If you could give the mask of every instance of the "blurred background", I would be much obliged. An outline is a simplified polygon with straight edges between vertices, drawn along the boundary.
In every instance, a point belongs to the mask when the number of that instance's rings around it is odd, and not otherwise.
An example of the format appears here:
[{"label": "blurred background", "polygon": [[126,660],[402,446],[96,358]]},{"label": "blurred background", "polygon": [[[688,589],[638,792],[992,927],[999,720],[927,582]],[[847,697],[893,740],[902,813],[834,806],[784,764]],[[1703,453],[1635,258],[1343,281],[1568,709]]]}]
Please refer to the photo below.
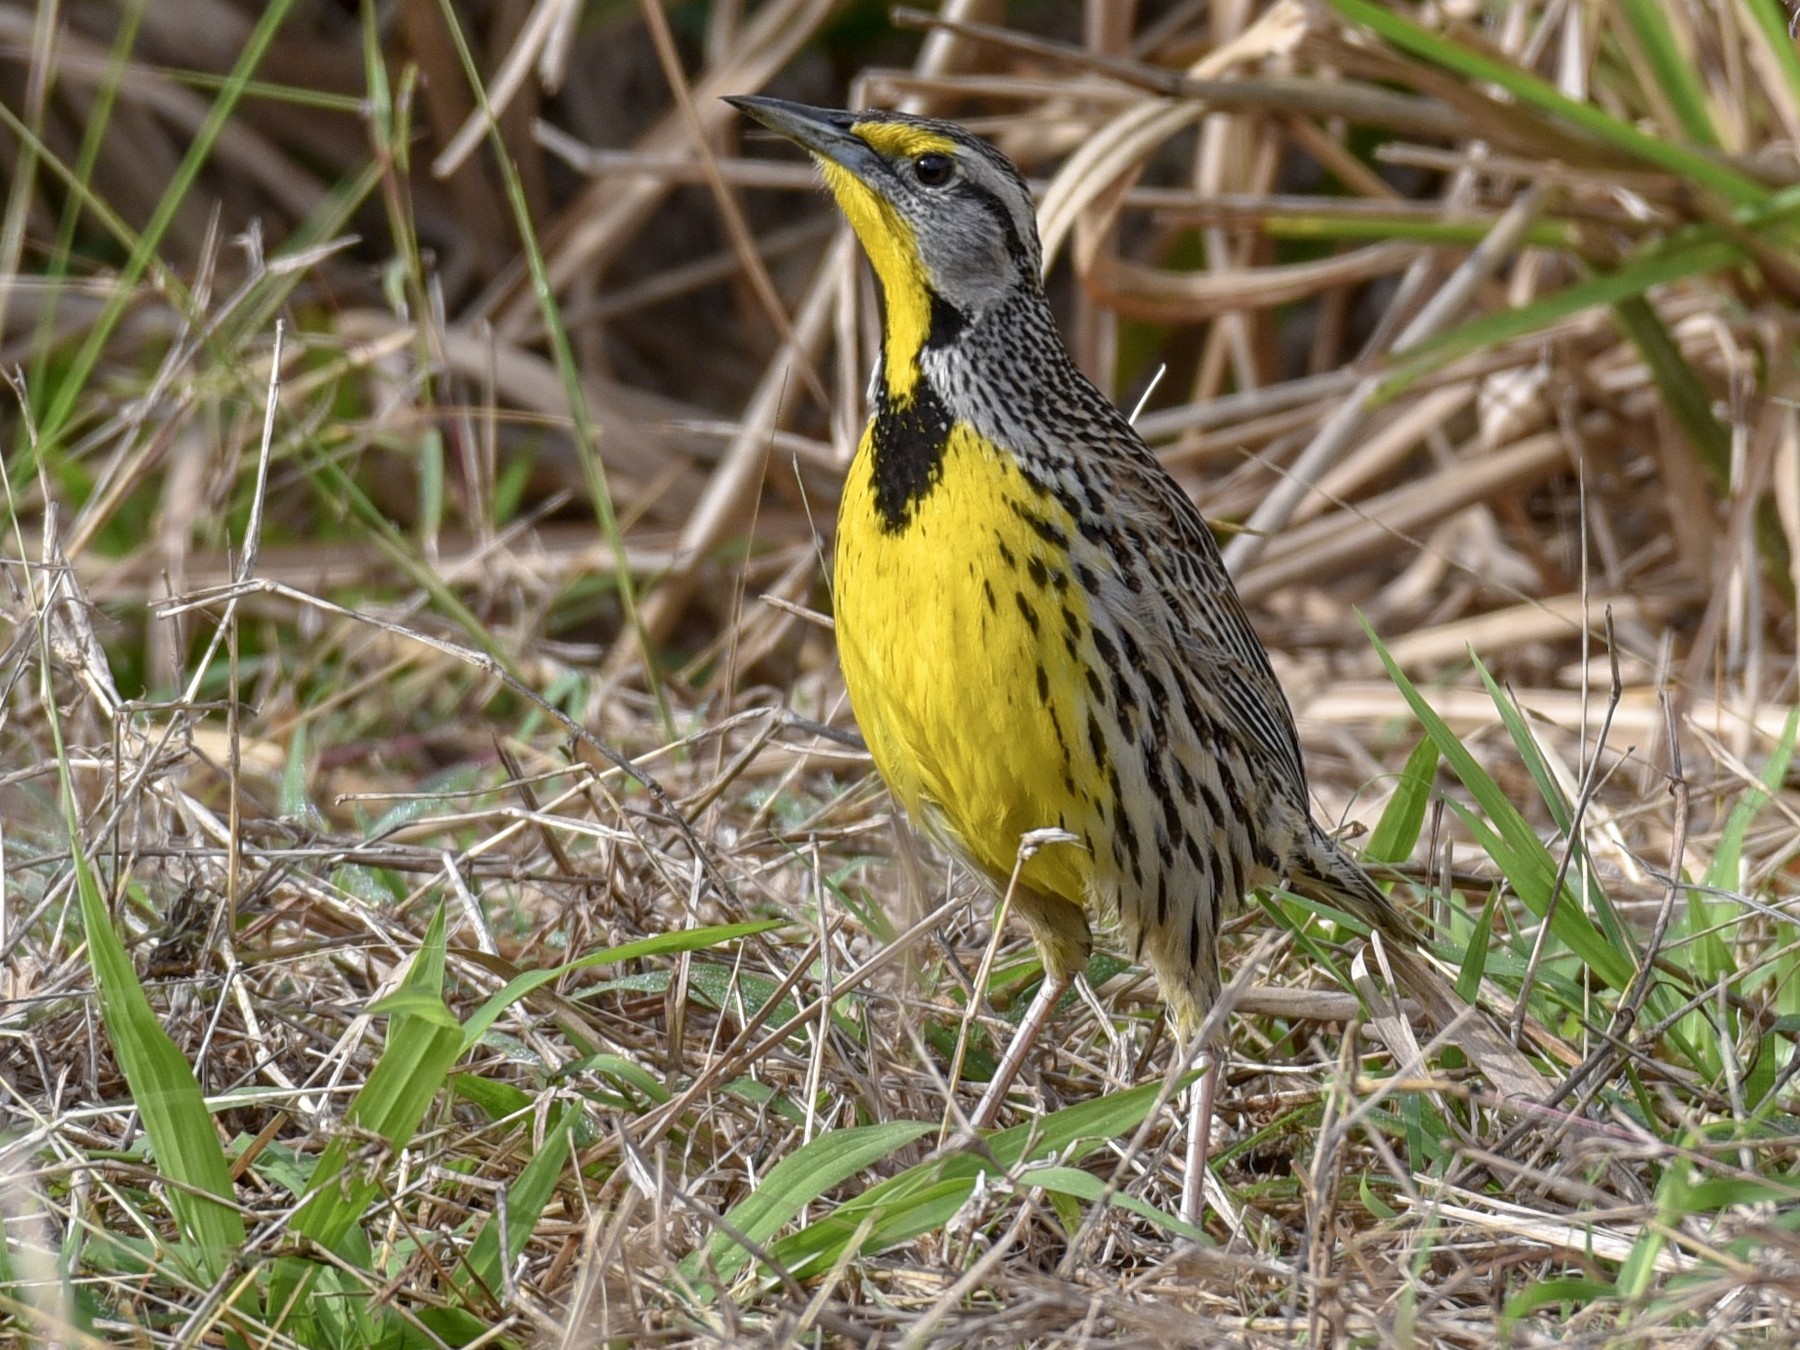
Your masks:
[{"label": "blurred background", "polygon": [[[288,322],[286,361],[311,377],[287,402],[338,418],[330,457],[395,529],[438,550],[532,520],[530,598],[488,566],[459,581],[473,612],[525,651],[535,637],[642,662],[589,524],[617,518],[659,676],[703,685],[729,630],[744,674],[788,684],[819,658],[790,612],[744,613],[743,591],[822,601],[815,549],[855,436],[874,331],[870,290],[800,157],[751,139],[718,95],[759,90],[817,103],[879,102],[959,117],[989,134],[1047,190],[1052,289],[1079,360],[1139,423],[1233,542],[1233,564],[1272,644],[1295,654],[1301,703],[1327,678],[1378,673],[1351,616],[1359,607],[1418,673],[1462,665],[1469,640],[1504,677],[1551,692],[1586,688],[1600,614],[1610,603],[1629,685],[1624,713],[1658,736],[1652,685],[1737,701],[1735,745],[1791,676],[1791,555],[1778,515],[1787,476],[1788,287],[1769,250],[1681,237],[1726,207],[1773,194],[1793,177],[1791,59],[1768,25],[1718,29],[1701,5],[1650,18],[1634,5],[1577,19],[1511,6],[1484,27],[1480,54],[1574,105],[1597,82],[1601,129],[1371,37],[1328,6],[1043,3],[951,5],[945,27],[877,3],[275,5],[173,4],[0,8],[10,169],[4,355],[46,440],[44,465],[69,490],[115,589],[218,557],[245,516],[244,479],[216,430],[231,397],[254,405],[272,318]],[[364,542],[332,529],[332,492],[276,474],[270,546],[329,545],[332,566],[354,569]],[[1659,129],[1697,144],[1695,165],[1644,158]],[[1622,299],[1595,305],[1579,283],[1623,271]],[[126,414],[95,399],[109,386],[128,404],[154,361],[164,374]],[[146,640],[149,687],[168,687],[175,656]],[[1473,319],[1524,312],[1482,349]],[[182,344],[211,363],[205,381],[169,358]],[[1451,32],[1475,32],[1476,13],[1443,12]],[[1394,354],[1455,333],[1409,367]],[[1358,377],[1389,380],[1372,403]]]}]

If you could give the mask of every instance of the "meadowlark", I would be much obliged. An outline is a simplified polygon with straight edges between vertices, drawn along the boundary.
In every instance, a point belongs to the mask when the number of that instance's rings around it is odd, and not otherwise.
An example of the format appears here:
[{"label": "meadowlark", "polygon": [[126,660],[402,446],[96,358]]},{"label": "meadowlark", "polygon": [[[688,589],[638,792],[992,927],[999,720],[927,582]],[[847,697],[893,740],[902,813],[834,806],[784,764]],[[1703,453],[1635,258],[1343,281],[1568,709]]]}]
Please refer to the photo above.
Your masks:
[{"label": "meadowlark", "polygon": [[[877,767],[908,815],[1010,898],[1035,941],[1046,977],[971,1122],[991,1125],[1026,1052],[1091,950],[1089,910],[1112,912],[1140,961],[1149,964],[1179,1033],[1194,1034],[1222,988],[1215,946],[1223,911],[1255,888],[1283,881],[1397,935],[1410,926],[1356,862],[1315,823],[1293,715],[1200,513],[1121,413],[1080,371],[1064,347],[1040,281],[1041,257],[1032,200],[1020,172],[993,147],[955,125],[896,113],[823,110],[759,96],[728,101],[809,152],[872,262],[885,298],[882,351],[871,390],[874,411],[849,472],[837,523],[833,587],[838,648],[852,706]],[[1197,1216],[1216,1060],[1194,1093],[1184,1208]],[[1048,829],[1063,833],[1033,851],[1020,844]]]}]

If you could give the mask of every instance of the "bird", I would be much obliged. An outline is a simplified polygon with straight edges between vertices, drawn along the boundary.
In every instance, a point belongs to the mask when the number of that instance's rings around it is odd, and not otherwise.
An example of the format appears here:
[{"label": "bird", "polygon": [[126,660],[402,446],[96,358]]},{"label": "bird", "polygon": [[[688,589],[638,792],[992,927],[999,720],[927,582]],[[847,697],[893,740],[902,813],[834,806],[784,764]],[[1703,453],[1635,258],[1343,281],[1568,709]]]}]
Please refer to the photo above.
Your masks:
[{"label": "bird", "polygon": [[[1067,351],[1045,292],[1035,210],[1024,176],[998,149],[956,124],[897,112],[830,110],[760,95],[726,101],[808,152],[871,262],[884,299],[880,355],[870,387],[871,415],[849,468],[837,518],[831,584],[837,646],[851,708],[878,771],[909,818],[1008,899],[1034,941],[1045,976],[969,1123],[992,1126],[1026,1055],[1093,950],[1089,914],[1112,914],[1136,959],[1150,968],[1177,1033],[1191,1042],[1222,990],[1217,945],[1222,919],[1254,889],[1282,883],[1410,944],[1417,930],[1355,859],[1315,821],[1295,718],[1200,510]],[[1183,1215],[1196,1223],[1219,1058],[1210,1055],[1191,1096]]]}]

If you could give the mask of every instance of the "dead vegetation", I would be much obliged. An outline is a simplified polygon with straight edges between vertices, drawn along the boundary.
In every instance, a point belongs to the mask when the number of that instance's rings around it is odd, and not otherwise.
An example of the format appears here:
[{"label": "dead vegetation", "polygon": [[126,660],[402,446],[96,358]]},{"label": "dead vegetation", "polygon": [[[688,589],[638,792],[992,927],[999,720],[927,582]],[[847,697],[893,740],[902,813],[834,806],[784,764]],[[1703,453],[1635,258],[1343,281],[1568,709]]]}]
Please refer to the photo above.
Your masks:
[{"label": "dead vegetation", "polygon": [[[7,373],[0,756],[0,1328],[44,1343],[1128,1345],[1785,1343],[1795,1335],[1796,795],[1792,787],[1800,483],[1794,203],[1800,196],[1800,57],[1769,0],[1434,6],[958,3],[936,18],[859,3],[332,5],[175,0],[88,8],[0,4],[0,365]],[[874,347],[873,292],[803,164],[743,135],[722,93],[929,109],[979,126],[1040,183],[1053,289],[1072,345],[1215,519],[1298,713],[1321,811],[1359,830],[1439,924],[1441,958],[1515,1023],[1553,1094],[1505,1105],[1441,1046],[1403,1064],[1361,1026],[1390,1012],[1380,960],[1290,896],[1255,903],[1233,931],[1238,994],[1214,1222],[1199,1247],[1181,1239],[1168,1045],[1145,977],[1102,955],[1033,1081],[1044,1108],[978,1148],[937,1149],[990,1057],[1038,972],[1010,933],[979,990],[991,905],[968,880],[905,843],[859,749],[832,659],[822,554]]]}]

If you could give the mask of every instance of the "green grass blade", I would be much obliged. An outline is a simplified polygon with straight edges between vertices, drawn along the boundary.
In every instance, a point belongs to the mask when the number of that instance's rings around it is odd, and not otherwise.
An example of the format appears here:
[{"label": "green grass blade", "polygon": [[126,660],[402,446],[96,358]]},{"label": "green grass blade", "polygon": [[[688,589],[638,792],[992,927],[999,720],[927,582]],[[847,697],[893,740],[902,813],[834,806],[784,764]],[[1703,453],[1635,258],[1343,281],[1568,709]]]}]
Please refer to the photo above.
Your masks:
[{"label": "green grass blade", "polygon": [[899,1121],[827,1131],[781,1160],[764,1177],[753,1193],[725,1215],[729,1227],[714,1232],[703,1250],[690,1253],[679,1266],[682,1279],[698,1288],[708,1273],[728,1283],[753,1257],[732,1235],[734,1231],[760,1247],[809,1204],[845,1180],[938,1128],[929,1122]]},{"label": "green grass blade", "polygon": [[[124,80],[146,7],[145,0],[134,0],[122,7],[116,34],[94,100],[86,119],[82,142],[68,176],[84,190],[70,193],[63,205],[55,239],[49,250],[44,271],[47,277],[65,281],[70,275],[76,237],[84,203],[95,198],[90,186],[119,89]],[[37,389],[46,385],[62,288],[50,287],[36,325],[33,345],[33,362],[26,388]],[[38,153],[36,139],[21,148],[24,152],[14,178],[23,178],[24,162]]]},{"label": "green grass blade", "polygon": [[[1556,870],[1555,860],[1533,836],[1528,844],[1521,841],[1517,827],[1525,822],[1513,811],[1501,830],[1496,830],[1480,815],[1453,801],[1451,807],[1504,874],[1529,911],[1542,920],[1547,912]],[[1633,967],[1629,957],[1610,946],[1593,925],[1565,884],[1552,924],[1552,933],[1574,956],[1616,990],[1623,990],[1629,984]]]},{"label": "green grass blade", "polygon": [[[445,911],[439,906],[399,987],[392,997],[370,1007],[373,1013],[384,1004],[396,1008],[387,1025],[387,1044],[343,1116],[350,1126],[379,1135],[391,1150],[406,1148],[438,1096],[452,1067],[463,1054],[463,1031],[442,1000],[445,971]],[[324,1246],[332,1246],[363,1207],[333,1205],[333,1195],[342,1195],[342,1189],[322,1165],[310,1180],[317,1211],[303,1205],[292,1225]],[[310,1219],[314,1212],[320,1215],[319,1223]]]},{"label": "green grass blade", "polygon": [[1674,281],[1738,266],[1746,260],[1742,248],[1710,231],[1693,231],[1657,248],[1650,249],[1617,270],[1559,290],[1518,308],[1487,314],[1410,349],[1396,364],[1394,374],[1381,384],[1378,397],[1390,398],[1427,374],[1459,358],[1528,335],[1588,309],[1641,296],[1648,290]]},{"label": "green grass blade", "polygon": [[268,271],[252,300],[225,318],[209,344],[209,350],[223,362],[237,361],[236,354],[259,336],[267,333],[310,275],[306,269],[281,265],[314,249],[341,240],[382,180],[380,165],[370,163],[324,191],[316,206],[270,251]]},{"label": "green grass blade", "polygon": [[1147,1220],[1165,1230],[1191,1236],[1194,1232],[1182,1220],[1151,1205],[1129,1193],[1110,1188],[1104,1178],[1076,1168],[1055,1165],[1027,1168],[1019,1178],[1020,1187],[1040,1187],[1054,1194],[1066,1195],[1091,1204],[1105,1203]]},{"label": "green grass blade", "polygon": [[216,1279],[245,1240],[243,1220],[233,1203],[229,1170],[201,1090],[189,1064],[154,1015],[124,947],[113,930],[92,869],[78,850],[74,855],[83,921],[107,1034],[145,1126],[159,1171],[169,1179],[168,1199],[181,1230],[200,1254],[199,1268]]},{"label": "green grass blade", "polygon": [[1582,1277],[1563,1277],[1531,1281],[1519,1292],[1508,1299],[1498,1322],[1499,1345],[1516,1344],[1512,1334],[1518,1323],[1542,1309],[1566,1306],[1576,1313],[1588,1311],[1597,1301],[1616,1298],[1616,1287],[1599,1280]]},{"label": "green grass blade", "polygon": [[1680,124],[1679,130],[1687,141],[1699,146],[1717,150],[1719,143],[1696,66],[1677,40],[1662,0],[1617,0],[1619,11],[1649,66],[1640,77],[1656,89],[1674,112]]},{"label": "green grass blade", "polygon": [[501,1251],[502,1228],[497,1214],[491,1214],[470,1247],[456,1281],[468,1302],[488,1305],[502,1287],[502,1266],[516,1261],[523,1252],[541,1216],[554,1195],[571,1150],[571,1133],[580,1113],[567,1107],[556,1110],[543,1142],[506,1190],[506,1252]]},{"label": "green grass blade", "polygon": [[1393,46],[1470,81],[1497,85],[1529,108],[1575,126],[1620,153],[1688,179],[1715,192],[1734,205],[1754,205],[1766,199],[1766,189],[1737,171],[1691,148],[1646,133],[1592,105],[1568,97],[1550,83],[1501,58],[1473,50],[1422,27],[1393,10],[1368,0],[1329,0],[1346,19],[1372,29]]},{"label": "green grass blade", "polygon": [[39,420],[38,454],[49,453],[63,435],[76,406],[118,324],[136,297],[136,284],[148,270],[167,231],[231,117],[253,74],[293,6],[294,0],[270,0],[247,37],[231,74],[215,99],[117,277],[101,315],[92,326],[69,370],[64,373]]},{"label": "green grass blade", "polygon": [[627,961],[701,950],[782,927],[782,920],[760,920],[673,931],[594,952],[552,968],[525,972],[512,978],[463,1024],[463,1048],[472,1048],[505,1010],[536,989],[578,970]]},{"label": "green grass blade", "polygon": [[[1576,867],[1586,852],[1584,842],[1571,836],[1575,825],[1574,806],[1551,771],[1535,735],[1514,698],[1495,679],[1482,661],[1471,653],[1475,668],[1523,761],[1526,765],[1567,846],[1577,851],[1571,861],[1571,868]],[[1630,937],[1604,893],[1591,879],[1591,871],[1585,869],[1579,874],[1590,878],[1585,890],[1588,910],[1598,921],[1606,940],[1621,951],[1634,951]],[[1576,884],[1566,876],[1565,882],[1573,892]]]},{"label": "green grass blade", "polygon": [[1782,733],[1760,776],[1760,786],[1745,793],[1733,807],[1706,875],[1707,886],[1728,891],[1743,890],[1742,850],[1750,829],[1771,800],[1773,794],[1780,791],[1793,760],[1797,735],[1800,731],[1800,705],[1790,710]]},{"label": "green grass blade", "polygon": [[850,1256],[877,1254],[942,1228],[967,1204],[977,1181],[963,1171],[947,1176],[940,1167],[906,1175],[876,1187],[773,1245],[770,1253],[792,1273],[806,1279]]},{"label": "green grass blade", "polygon": [[1516,702],[1498,682],[1472,649],[1469,656],[1499,716],[1559,831],[1566,835],[1574,824],[1573,805],[1549,767],[1535,736]]},{"label": "green grass blade", "polygon": [[1679,1231],[1694,1211],[1690,1195],[1692,1165],[1686,1158],[1678,1156],[1670,1159],[1661,1176],[1654,1199],[1654,1213],[1639,1228],[1638,1235],[1619,1272],[1617,1286],[1620,1297],[1629,1303],[1643,1297],[1652,1287],[1658,1259],[1668,1246],[1670,1232]]},{"label": "green grass blade", "polygon": [[588,405],[571,342],[558,305],[520,176],[488,100],[478,64],[469,48],[455,5],[449,0],[440,0],[440,8],[476,102],[488,124],[490,142],[499,168],[550,345],[551,354],[563,386],[575,430],[576,456],[596,518],[613,555],[615,580],[629,629],[638,642],[649,687],[656,699],[666,735],[676,738],[672,709],[658,671],[656,655],[643,624],[622,533],[600,449],[599,432]]},{"label": "green grass blade", "polygon": [[999,1165],[1008,1168],[1056,1154],[1065,1154],[1083,1144],[1092,1144],[1117,1137],[1136,1128],[1148,1113],[1162,1089],[1162,1083],[1153,1080],[1122,1092],[1110,1093],[1034,1119],[988,1137],[988,1150]]},{"label": "green grass blade", "polygon": [[1790,27],[1792,19],[1785,5],[1775,0],[1740,0],[1738,7],[1747,17],[1765,53],[1774,65],[1781,81],[1785,84],[1788,102],[1800,107],[1800,59]]},{"label": "green grass blade", "polygon": [[[380,1002],[399,1009],[390,1019],[386,1044],[377,1063],[346,1111],[346,1122],[357,1131],[378,1135],[394,1153],[406,1147],[443,1087],[450,1069],[463,1052],[460,1026],[441,1002],[445,947],[445,913],[440,906],[394,997]],[[328,1248],[335,1248],[379,1188],[375,1180],[363,1176],[340,1184],[350,1147],[346,1136],[339,1136],[327,1149],[309,1183],[309,1198],[296,1214],[292,1228]]]},{"label": "green grass blade", "polygon": [[1713,414],[1710,394],[1649,302],[1641,294],[1619,299],[1613,306],[1615,322],[1644,358],[1663,400],[1697,454],[1714,489],[1724,494],[1730,490],[1730,433]]},{"label": "green grass blade", "polygon": [[[1735,974],[1737,967],[1726,939],[1737,912],[1732,902],[1710,900],[1703,887],[1689,887],[1666,942],[1672,959],[1679,956],[1697,988],[1711,987]],[[1714,1022],[1719,1010],[1715,1007],[1692,1010],[1679,1023],[1684,1036],[1698,1045],[1706,1060],[1706,1070],[1715,1076],[1723,1070],[1718,1051],[1719,1036]]]},{"label": "green grass blade", "polygon": [[294,822],[310,822],[316,818],[306,791],[312,757],[309,750],[308,721],[302,720],[296,724],[285,758],[279,793],[279,812],[283,819]]},{"label": "green grass blade", "polygon": [[[403,1009],[391,1017],[383,1053],[346,1111],[346,1129],[333,1137],[310,1174],[305,1198],[289,1223],[294,1233],[321,1246],[352,1268],[368,1268],[368,1243],[356,1224],[390,1179],[381,1162],[370,1168],[360,1160],[373,1136],[385,1145],[380,1157],[393,1160],[407,1147],[462,1053],[462,1031],[441,1001],[445,953],[445,912],[440,905],[394,997],[381,1002]],[[270,1282],[269,1315],[289,1334],[305,1343],[321,1333],[315,1304],[329,1303],[313,1284],[329,1267],[297,1257],[277,1260]],[[358,1308],[344,1307],[335,1310],[353,1319],[362,1316]],[[348,1301],[368,1303],[365,1292],[344,1295]],[[426,1012],[419,1000],[437,1006]]]},{"label": "green grass blade", "polygon": [[[1455,221],[1424,220],[1408,216],[1368,217],[1322,215],[1270,215],[1261,221],[1260,230],[1271,239],[1338,241],[1354,240],[1405,241],[1470,248],[1480,244],[1493,230],[1493,220]],[[1551,219],[1532,222],[1520,237],[1521,245],[1557,249],[1575,249],[1583,240],[1579,228],[1571,221]]]},{"label": "green grass blade", "polygon": [[[1363,626],[1392,680],[1415,713],[1447,765],[1475,799],[1486,819],[1455,802],[1451,803],[1530,910],[1541,919],[1548,913],[1551,890],[1557,870],[1555,861],[1527,821],[1406,676],[1365,620]],[[1603,938],[1566,885],[1553,919],[1553,932],[1574,954],[1614,989],[1626,989],[1636,969],[1629,957]]]},{"label": "green grass blade", "polygon": [[1477,1001],[1492,941],[1494,917],[1499,904],[1500,890],[1496,887],[1491,889],[1483,908],[1473,925],[1458,968],[1455,987],[1458,994],[1472,1005]]},{"label": "green grass blade", "polygon": [[1414,748],[1401,772],[1392,797],[1373,831],[1364,850],[1364,857],[1374,862],[1399,863],[1409,858],[1417,844],[1429,806],[1439,757],[1435,744],[1427,736]]},{"label": "green grass blade", "polygon": [[1729,899],[1713,899],[1707,891],[1739,893],[1747,889],[1742,865],[1744,844],[1752,827],[1784,783],[1794,756],[1796,735],[1800,730],[1800,707],[1791,709],[1782,733],[1759,777],[1759,786],[1747,790],[1734,804],[1704,877],[1704,886],[1687,890],[1687,943],[1696,984],[1709,985],[1740,975],[1739,965],[1726,938],[1739,917],[1740,905]]},{"label": "green grass blade", "polygon": [[[1055,1158],[1071,1165],[1107,1140],[1126,1136],[1137,1128],[1158,1100],[1163,1084],[1154,1081],[1087,1101],[987,1137],[986,1143],[992,1162],[973,1152],[954,1153],[926,1161],[880,1183],[774,1245],[771,1253],[793,1273],[802,1276],[826,1269],[845,1256],[848,1244],[855,1242],[860,1255],[874,1254],[944,1226],[968,1201],[978,1184],[997,1167],[1007,1172],[1026,1163]],[[1192,1237],[1182,1225],[1173,1228]]]},{"label": "green grass blade", "polygon": [[[159,1173],[168,1179],[167,1196],[180,1233],[196,1255],[196,1264],[207,1280],[217,1279],[242,1247],[246,1236],[224,1154],[194,1071],[151,1009],[130,957],[115,931],[78,826],[75,793],[54,700],[47,692],[43,702],[53,735],[64,818],[90,964],[96,982],[104,1028],[143,1122]],[[47,652],[43,669],[51,669]]]}]

